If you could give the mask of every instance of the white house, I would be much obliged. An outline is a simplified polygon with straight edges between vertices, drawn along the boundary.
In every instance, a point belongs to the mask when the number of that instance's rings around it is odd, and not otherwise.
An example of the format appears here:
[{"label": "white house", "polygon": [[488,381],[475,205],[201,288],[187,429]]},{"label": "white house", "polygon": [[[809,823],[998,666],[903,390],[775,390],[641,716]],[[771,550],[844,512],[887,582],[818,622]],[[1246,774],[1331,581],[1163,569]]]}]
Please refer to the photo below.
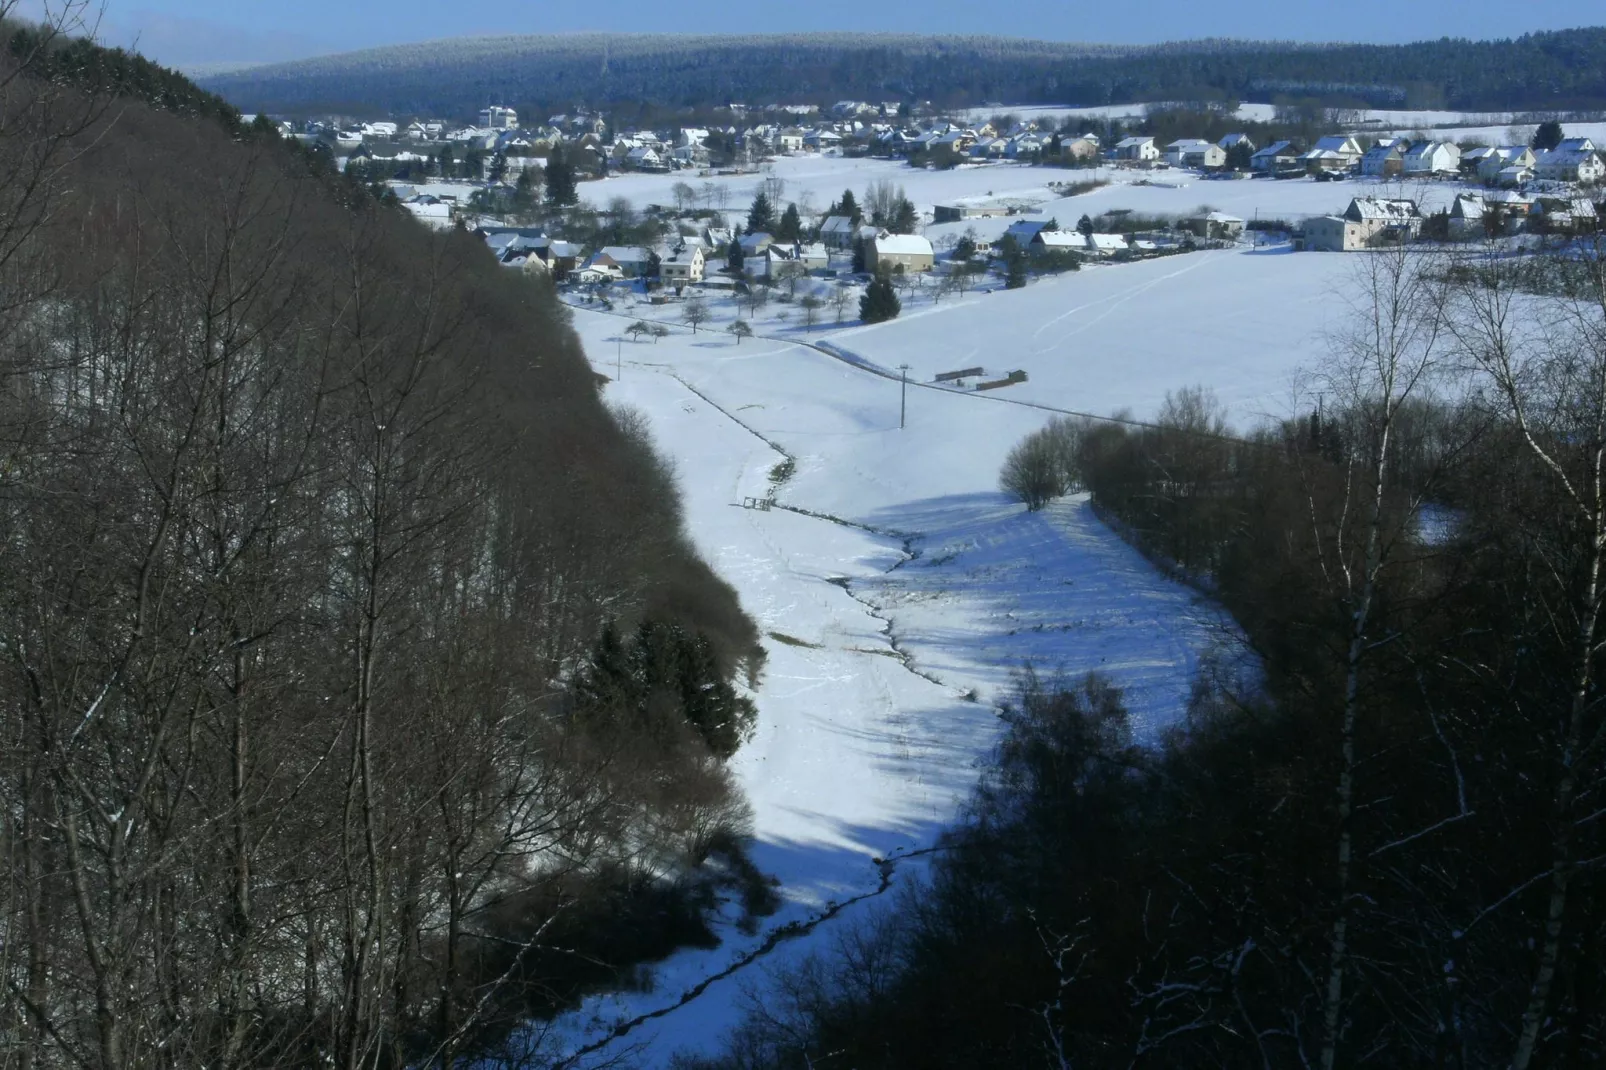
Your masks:
[{"label": "white house", "polygon": [[1301,157],[1311,171],[1346,171],[1358,165],[1364,155],[1355,138],[1347,135],[1329,135],[1321,138],[1312,149]]},{"label": "white house", "polygon": [[1404,141],[1396,138],[1381,138],[1363,156],[1360,164],[1361,174],[1373,177],[1391,177],[1399,175],[1404,172]]},{"label": "white house", "polygon": [[1412,146],[1403,154],[1403,172],[1409,176],[1425,177],[1432,175],[1453,175],[1459,173],[1460,148],[1451,142],[1426,141]]},{"label": "white house", "polygon": [[1223,167],[1226,163],[1226,152],[1218,145],[1206,142],[1200,142],[1183,150],[1178,156],[1178,166],[1203,170],[1211,170]]},{"label": "white house", "polygon": [[499,130],[516,128],[519,124],[515,109],[496,106],[492,106],[480,111],[478,124],[480,127]]},{"label": "white house", "polygon": [[1115,158],[1143,162],[1159,160],[1160,152],[1153,137],[1131,136],[1117,143],[1113,150]]},{"label": "white house", "polygon": [[1606,174],[1606,163],[1603,163],[1591,139],[1586,137],[1565,139],[1554,149],[1536,154],[1534,169],[1536,176],[1541,179],[1581,183],[1590,183],[1598,181]]},{"label": "white house", "polygon": [[1303,248],[1313,251],[1351,251],[1369,248],[1382,244],[1402,241],[1414,236],[1420,231],[1421,215],[1415,202],[1403,199],[1362,197],[1353,199],[1343,215],[1316,217],[1305,221]]},{"label": "white house", "polygon": [[856,229],[850,216],[829,216],[820,227],[820,239],[828,248],[845,251],[852,248]]},{"label": "white house", "polygon": [[659,266],[659,277],[664,286],[677,288],[701,281],[704,277],[705,265],[704,253],[700,245],[682,245],[670,255],[661,259]]},{"label": "white house", "polygon": [[1164,160],[1173,167],[1183,167],[1183,156],[1190,150],[1199,150],[1211,144],[1201,139],[1186,138],[1174,141],[1166,146],[1164,153]]},{"label": "white house", "polygon": [[[1489,183],[1497,182],[1501,173],[1509,168],[1531,169],[1535,160],[1534,154],[1527,145],[1493,147],[1477,157],[1476,172],[1480,180]],[[1473,150],[1468,156],[1476,156],[1480,150]]]}]

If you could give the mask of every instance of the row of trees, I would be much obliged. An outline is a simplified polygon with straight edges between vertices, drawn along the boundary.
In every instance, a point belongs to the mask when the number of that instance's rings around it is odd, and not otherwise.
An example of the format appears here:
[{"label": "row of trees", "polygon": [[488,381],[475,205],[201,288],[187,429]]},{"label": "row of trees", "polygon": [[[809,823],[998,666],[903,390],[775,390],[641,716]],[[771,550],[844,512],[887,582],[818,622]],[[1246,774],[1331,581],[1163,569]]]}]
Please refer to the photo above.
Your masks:
[{"label": "row of trees", "polygon": [[0,755],[0,1062],[21,1067],[457,1066],[596,984],[619,985],[633,963],[709,937],[710,853],[738,878],[746,809],[722,765],[753,721],[737,682],[758,672],[756,633],[735,599],[687,544],[673,480],[636,417],[607,411],[555,295],[497,266],[472,234],[435,234],[278,140],[81,93],[15,59],[0,67]]},{"label": "row of trees", "polygon": [[1323,1066],[1584,1067],[1606,1058],[1606,821],[1606,733],[1601,682],[1602,567],[1606,557],[1606,259],[1587,258],[1592,287],[1563,298],[1525,293],[1510,261],[1491,256],[1471,274],[1394,250],[1361,261],[1353,319],[1312,381],[1309,416],[1232,438],[1208,392],[1176,394],[1154,425],[1058,422],[1023,446],[1011,468],[1090,488],[1094,505],[1157,561],[1206,585],[1238,622],[1227,651],[1202,673],[1187,722],[1140,748],[1119,691],[1110,681],[1025,678],[1005,713],[1006,730],[962,826],[946,840],[930,884],[768,993],[720,1066]]}]

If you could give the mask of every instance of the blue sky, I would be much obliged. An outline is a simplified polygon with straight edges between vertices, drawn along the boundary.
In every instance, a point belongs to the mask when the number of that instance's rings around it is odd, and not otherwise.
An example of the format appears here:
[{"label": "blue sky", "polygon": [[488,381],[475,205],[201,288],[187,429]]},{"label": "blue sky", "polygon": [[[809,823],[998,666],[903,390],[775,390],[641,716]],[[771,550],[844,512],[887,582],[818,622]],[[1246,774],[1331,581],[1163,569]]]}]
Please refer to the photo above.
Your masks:
[{"label": "blue sky", "polygon": [[1597,0],[1329,0],[1144,0],[1091,4],[1052,0],[1016,0],[1003,6],[965,0],[806,0],[796,3],[708,0],[609,0],[602,4],[525,0],[156,0],[108,0],[101,38],[112,44],[138,43],[153,58],[176,65],[273,60],[380,45],[469,34],[562,32],[596,30],[620,32],[769,32],[834,30],[984,33],[1062,40],[1137,43],[1215,36],[1305,40],[1403,41],[1444,36],[1497,37],[1606,22],[1606,8]]}]

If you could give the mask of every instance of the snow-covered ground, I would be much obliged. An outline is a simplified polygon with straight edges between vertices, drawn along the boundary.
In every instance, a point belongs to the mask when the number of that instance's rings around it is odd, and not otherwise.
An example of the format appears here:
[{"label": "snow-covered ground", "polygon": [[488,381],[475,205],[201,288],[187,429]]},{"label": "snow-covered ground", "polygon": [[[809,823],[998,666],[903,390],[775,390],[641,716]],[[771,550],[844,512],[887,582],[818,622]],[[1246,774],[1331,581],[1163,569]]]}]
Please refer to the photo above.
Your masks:
[{"label": "snow-covered ground", "polygon": [[[900,383],[813,348],[763,337],[738,344],[722,333],[678,331],[658,343],[621,338],[632,316],[576,310],[576,325],[598,371],[620,378],[605,388],[609,401],[645,411],[661,447],[676,463],[693,538],[766,632],[769,662],[758,692],[759,729],[732,764],[755,808],[758,865],[779,878],[784,907],[752,934],[725,923],[719,949],[679,953],[655,968],[653,990],[594,998],[554,1030],[579,1068],[627,1053],[644,1067],[663,1067],[677,1049],[711,1050],[739,1019],[744,990],[762,996],[770,972],[822,948],[926,864],[921,853],[955,817],[997,732],[995,705],[1022,664],[1074,674],[1101,669],[1123,686],[1145,739],[1182,716],[1199,659],[1230,635],[1230,626],[1210,605],[1158,573],[1073,498],[1031,515],[996,491],[997,471],[1008,448],[1049,416],[1029,399],[1152,409],[1166,385],[1226,381],[1241,412],[1273,407],[1290,369],[1310,352],[1288,334],[1318,312],[1336,258],[1244,255],[1206,254],[1089,271],[1017,290],[919,310],[883,327],[814,332],[809,339],[848,348],[869,366],[913,365],[912,380],[974,356],[988,365],[1032,367],[1032,382],[990,395],[911,386],[900,431]],[[768,511],[742,505],[770,494],[770,470],[788,455],[796,465]],[[1252,292],[1282,279],[1274,309],[1254,311]]]}]

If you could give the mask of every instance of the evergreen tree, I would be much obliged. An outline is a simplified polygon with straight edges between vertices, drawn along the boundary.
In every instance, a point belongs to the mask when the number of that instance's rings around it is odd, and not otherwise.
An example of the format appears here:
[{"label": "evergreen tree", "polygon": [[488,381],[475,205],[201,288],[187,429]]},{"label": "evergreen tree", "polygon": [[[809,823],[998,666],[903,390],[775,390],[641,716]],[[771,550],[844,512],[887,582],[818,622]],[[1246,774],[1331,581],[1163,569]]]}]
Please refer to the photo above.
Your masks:
[{"label": "evergreen tree", "polygon": [[1563,128],[1558,120],[1547,120],[1539,125],[1535,132],[1531,146],[1535,151],[1555,149],[1565,137]]},{"label": "evergreen tree", "polygon": [[1085,213],[1079,220],[1077,224],[1077,231],[1083,235],[1087,236],[1094,233],[1094,225],[1090,217]]},{"label": "evergreen tree", "polygon": [[918,226],[918,216],[914,205],[906,198],[901,198],[897,205],[889,228],[893,233],[902,234],[913,234]]},{"label": "evergreen tree", "polygon": [[977,251],[975,241],[968,233],[960,237],[954,248],[953,258],[960,261],[968,262],[974,257]]},{"label": "evergreen tree", "polygon": [[507,158],[505,153],[498,151],[493,155],[488,177],[491,182],[500,182],[505,178],[507,171]]},{"label": "evergreen tree", "polygon": [[802,233],[802,221],[795,203],[791,203],[784,212],[774,232],[774,236],[777,241],[788,242],[795,242],[801,239]]},{"label": "evergreen tree", "polygon": [[773,233],[775,226],[773,207],[765,192],[761,189],[755,197],[750,208],[746,229],[747,234],[762,233]]},{"label": "evergreen tree", "polygon": [[554,147],[546,168],[546,196],[548,204],[553,207],[564,207],[575,204],[578,200],[573,166],[569,163],[560,147]]},{"label": "evergreen tree", "polygon": [[852,270],[856,273],[861,273],[867,270],[867,251],[865,239],[854,240],[852,258]]},{"label": "evergreen tree", "polygon": [[726,251],[727,269],[733,272],[740,273],[744,266],[744,255],[739,239],[733,238]]},{"label": "evergreen tree", "polygon": [[840,200],[832,204],[827,211],[826,216],[847,216],[856,227],[862,220],[862,213],[851,190],[845,190]]},{"label": "evergreen tree", "polygon": [[890,278],[884,273],[877,273],[875,279],[870,283],[860,301],[860,316],[862,321],[867,324],[879,323],[896,318],[901,311],[901,303],[892,285]]},{"label": "evergreen tree", "polygon": [[1005,289],[1023,288],[1027,282],[1027,270],[1026,257],[1015,236],[1006,234],[1002,242],[1000,251],[1005,267]]}]

